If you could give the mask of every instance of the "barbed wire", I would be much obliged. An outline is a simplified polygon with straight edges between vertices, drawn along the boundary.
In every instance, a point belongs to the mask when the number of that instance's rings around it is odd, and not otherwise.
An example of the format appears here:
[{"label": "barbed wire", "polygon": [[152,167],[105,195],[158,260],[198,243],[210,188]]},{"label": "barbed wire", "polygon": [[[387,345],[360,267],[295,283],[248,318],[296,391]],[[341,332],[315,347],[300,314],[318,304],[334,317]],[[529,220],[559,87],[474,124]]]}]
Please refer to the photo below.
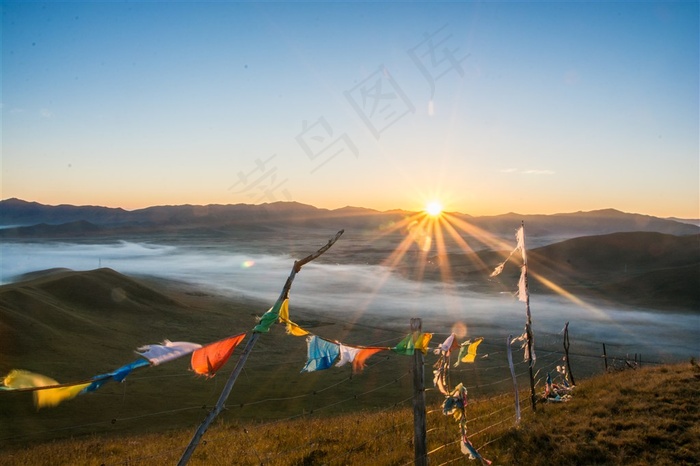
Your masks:
[{"label": "barbed wire", "polygon": [[[203,409],[207,406],[192,405],[178,408],[163,410],[131,416],[116,416],[109,420],[77,424],[45,430],[38,430],[18,435],[9,435],[0,440],[16,440],[48,435],[62,432],[115,424]],[[302,417],[311,416],[343,404],[358,401],[358,399],[393,385],[411,373],[409,370],[388,382],[356,394],[315,407],[307,411],[260,425],[260,428]],[[564,362],[565,353],[560,350],[546,348],[546,340],[538,336],[536,386],[541,387],[546,378],[546,371]],[[351,375],[321,388],[297,395],[285,397],[270,397],[259,400],[249,401],[226,407],[229,411],[238,407],[247,407],[265,403],[281,402],[305,398],[309,398],[348,383],[356,378]],[[344,454],[328,459],[332,462],[342,462],[351,457],[353,451],[378,441],[384,436],[396,431],[397,427],[407,425],[412,421],[406,421],[376,433],[375,438],[368,440]],[[505,371],[510,368],[507,364],[486,367],[466,366],[451,371],[457,374],[478,373]],[[146,462],[175,455],[177,449],[167,449],[161,452],[142,457],[130,457],[126,462],[118,461],[111,464],[132,464],[136,462]],[[131,382],[192,377],[191,373],[183,374],[161,374],[130,377]],[[505,411],[514,408],[508,404],[497,409],[469,418],[467,422],[472,423],[500,415]],[[501,379],[469,385],[467,389],[481,389],[513,381],[509,373]],[[260,459],[267,460],[308,448],[314,444],[313,439],[295,449],[278,452],[272,456],[254,452]],[[98,392],[97,396],[122,397],[122,402],[117,407],[118,412],[123,411],[127,399],[133,396],[125,384],[121,393],[102,394]],[[510,415],[471,434],[471,439],[507,422],[512,422],[514,416]],[[512,396],[512,390],[504,390],[504,392],[491,397],[470,400],[470,406]],[[393,359],[387,356],[368,364],[365,370],[369,372]],[[569,356],[602,359],[602,354],[578,352],[569,352]],[[395,409],[413,398],[409,397],[387,406],[384,410]],[[433,448],[429,454],[459,443],[458,441],[445,443]],[[609,354],[607,358],[611,362],[629,360],[629,354],[625,356],[614,356]],[[477,450],[482,449],[501,438],[501,436],[482,444]],[[435,433],[448,428],[436,426],[431,428],[428,432]],[[528,370],[517,372],[516,378],[528,377]],[[608,347],[632,347],[632,344],[614,344],[607,344]],[[492,351],[487,354],[492,359],[505,351]],[[216,396],[216,380],[208,397]],[[522,367],[528,363],[523,360],[515,363],[514,367]],[[432,409],[425,412],[430,415],[443,411],[440,409]],[[392,338],[372,343],[376,345],[396,340]],[[529,402],[526,396],[519,402],[522,407]],[[449,464],[464,458],[459,457],[440,464]],[[289,364],[283,361],[277,364],[264,365],[259,368],[271,366]],[[484,342],[484,347],[493,347],[497,344]],[[664,364],[660,362],[650,360],[645,364]],[[396,335],[406,334],[395,330]],[[477,366],[481,360],[477,358]],[[426,360],[425,367],[430,364]]]}]

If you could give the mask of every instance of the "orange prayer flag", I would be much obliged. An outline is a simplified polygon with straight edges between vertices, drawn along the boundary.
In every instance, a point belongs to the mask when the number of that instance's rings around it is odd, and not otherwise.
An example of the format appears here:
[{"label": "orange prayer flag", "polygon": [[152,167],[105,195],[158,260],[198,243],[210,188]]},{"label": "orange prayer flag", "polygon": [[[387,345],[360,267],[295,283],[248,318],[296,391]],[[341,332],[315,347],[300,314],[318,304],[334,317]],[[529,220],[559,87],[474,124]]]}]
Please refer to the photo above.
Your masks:
[{"label": "orange prayer flag", "polygon": [[243,333],[232,337],[212,343],[194,351],[191,358],[191,365],[192,369],[195,373],[204,375],[208,377],[213,377],[218,370],[226,363],[236,347],[244,338],[246,334]]},{"label": "orange prayer flag", "polygon": [[360,372],[364,369],[366,360],[373,355],[380,351],[387,350],[387,348],[375,347],[361,349],[355,356],[354,360],[352,361],[353,369],[354,373]]}]

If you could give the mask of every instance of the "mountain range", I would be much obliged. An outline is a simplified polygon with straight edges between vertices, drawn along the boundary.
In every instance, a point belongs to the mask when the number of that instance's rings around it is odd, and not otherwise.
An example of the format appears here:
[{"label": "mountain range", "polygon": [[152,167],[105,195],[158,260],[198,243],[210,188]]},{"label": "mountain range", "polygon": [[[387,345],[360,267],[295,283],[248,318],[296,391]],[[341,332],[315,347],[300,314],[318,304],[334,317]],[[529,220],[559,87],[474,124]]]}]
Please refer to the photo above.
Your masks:
[{"label": "mountain range", "polygon": [[[325,228],[367,231],[387,229],[415,213],[401,210],[379,211],[358,207],[347,207],[329,210],[295,202],[278,202],[255,205],[244,204],[155,206],[131,211],[100,206],[46,205],[13,198],[0,201],[0,237],[6,238],[108,235],[118,233],[170,232],[184,230],[278,229],[291,227],[308,228]],[[527,225],[529,236],[552,237],[560,239],[617,232],[647,231],[677,235],[699,234],[700,226],[676,219],[667,219],[609,209],[595,211],[539,215],[511,213],[492,216],[473,216],[455,212],[449,215],[496,235],[511,235],[522,221]]]}]

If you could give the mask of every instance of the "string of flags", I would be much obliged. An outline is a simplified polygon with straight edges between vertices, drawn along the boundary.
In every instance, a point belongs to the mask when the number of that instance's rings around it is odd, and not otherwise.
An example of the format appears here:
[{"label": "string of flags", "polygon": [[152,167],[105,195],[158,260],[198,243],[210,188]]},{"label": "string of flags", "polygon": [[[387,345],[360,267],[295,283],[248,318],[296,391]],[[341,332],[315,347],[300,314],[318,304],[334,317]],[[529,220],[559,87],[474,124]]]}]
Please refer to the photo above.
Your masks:
[{"label": "string of flags", "polygon": [[[245,338],[247,332],[236,335],[204,345],[190,342],[165,340],[161,343],[141,346],[135,351],[140,358],[111,372],[95,376],[87,380],[63,384],[49,377],[24,370],[13,369],[0,382],[0,391],[32,391],[36,408],[53,407],[76,396],[93,392],[109,381],[122,382],[136,369],[163,364],[190,354],[190,370],[197,374],[210,378],[228,361],[235,349]],[[307,338],[307,360],[301,373],[328,369],[334,365],[340,367],[350,364],[354,373],[362,371],[370,357],[380,352],[389,350],[402,355],[413,355],[415,351],[428,352],[428,346],[432,338],[432,333],[416,332],[407,335],[393,347],[365,346],[349,345],[313,334],[292,321],[289,315],[289,298],[278,300],[259,320],[251,332],[267,334],[274,323],[284,324],[288,335]],[[433,352],[440,357],[435,365],[435,385],[446,397],[444,405],[445,413],[453,414],[460,422],[462,452],[473,459],[480,459],[485,466],[491,463],[479,455],[467,438],[466,427],[466,416],[460,415],[466,407],[466,390],[461,384],[454,390],[449,390],[449,376],[450,355],[453,350],[460,349],[455,367],[462,363],[473,363],[477,355],[477,348],[484,338],[458,343],[453,333]]]},{"label": "string of flags", "polygon": [[[122,382],[136,369],[163,364],[191,354],[190,368],[194,373],[210,378],[226,363],[236,348],[245,338],[248,333],[242,333],[204,345],[190,342],[165,340],[159,344],[151,344],[140,347],[135,351],[140,358],[111,372],[95,376],[89,379],[67,383],[61,383],[50,377],[25,370],[13,369],[0,381],[0,391],[33,391],[36,409],[56,406],[79,395],[94,392],[109,381]],[[370,357],[382,351],[390,350],[402,355],[411,355],[417,350],[427,353],[429,343],[432,337],[432,333],[409,334],[393,347],[370,347],[349,345],[315,335],[291,321],[289,317],[289,299],[278,300],[262,317],[251,332],[263,333],[268,332],[273,324],[278,322],[285,325],[287,333],[294,336],[305,336],[307,340],[307,362],[300,372],[310,372],[330,368],[334,363],[337,368],[349,364],[355,373],[362,371]]]},{"label": "string of flags", "polygon": [[[395,347],[363,346],[349,345],[313,334],[292,321],[289,314],[288,280],[286,291],[267,312],[261,316],[251,332],[245,332],[204,345],[183,341],[174,342],[166,340],[159,344],[151,344],[140,347],[135,351],[139,359],[107,373],[98,375],[86,380],[69,383],[61,383],[49,377],[24,370],[14,369],[0,380],[0,391],[32,391],[36,408],[55,407],[62,402],[96,390],[109,381],[123,382],[132,371],[141,367],[156,366],[191,354],[190,369],[197,374],[211,379],[226,363],[236,348],[249,333],[268,333],[273,323],[285,324],[287,334],[298,337],[305,337],[307,345],[307,360],[301,372],[309,372],[350,365],[355,373],[362,371],[370,357],[380,352],[389,350],[403,355],[413,355],[416,350],[426,354],[433,334],[420,332],[409,333]],[[455,368],[461,363],[474,363],[483,338],[457,343],[455,333],[451,335],[433,351],[439,357],[434,366],[434,386],[446,397],[442,404],[444,414],[453,416],[460,426],[460,446],[462,453],[486,466],[492,463],[480,455],[467,436],[467,389],[460,382],[454,389],[450,388],[450,358],[453,351],[459,349]],[[514,339],[508,336],[508,358],[516,392],[516,424],[520,417],[515,378],[510,347],[512,341],[524,341],[525,360],[530,362],[531,373],[535,359],[527,279],[527,258],[524,240],[524,225],[516,233],[517,245],[507,258],[497,266],[490,276],[494,277],[500,274],[515,252],[520,251],[523,260],[517,295],[519,300],[526,303],[527,320],[524,334]],[[563,384],[554,384],[548,372],[543,400],[548,401],[565,401],[569,399],[571,387],[568,383],[565,369],[563,365],[556,368],[563,379]]]},{"label": "string of flags", "polygon": [[453,350],[460,349],[455,367],[461,362],[470,363],[475,361],[477,348],[484,338],[479,338],[473,342],[469,340],[460,345],[456,341],[454,332],[434,351],[438,359],[434,366],[434,385],[445,397],[442,407],[444,415],[452,415],[459,424],[460,428],[460,448],[463,454],[474,460],[478,460],[485,466],[491,465],[491,461],[483,458],[469,440],[467,433],[466,409],[467,405],[467,389],[460,382],[454,389],[450,389],[449,377],[450,357]]}]

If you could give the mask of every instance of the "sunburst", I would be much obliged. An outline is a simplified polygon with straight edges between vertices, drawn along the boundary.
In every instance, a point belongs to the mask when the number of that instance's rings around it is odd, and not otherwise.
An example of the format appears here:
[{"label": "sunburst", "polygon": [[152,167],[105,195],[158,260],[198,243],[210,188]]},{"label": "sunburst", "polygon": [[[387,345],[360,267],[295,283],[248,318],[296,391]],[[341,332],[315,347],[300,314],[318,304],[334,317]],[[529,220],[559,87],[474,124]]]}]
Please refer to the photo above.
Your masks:
[{"label": "sunburst", "polygon": [[438,201],[431,201],[426,205],[425,210],[425,211],[429,216],[434,217],[438,217],[442,214],[443,210],[443,208],[442,204]]}]

